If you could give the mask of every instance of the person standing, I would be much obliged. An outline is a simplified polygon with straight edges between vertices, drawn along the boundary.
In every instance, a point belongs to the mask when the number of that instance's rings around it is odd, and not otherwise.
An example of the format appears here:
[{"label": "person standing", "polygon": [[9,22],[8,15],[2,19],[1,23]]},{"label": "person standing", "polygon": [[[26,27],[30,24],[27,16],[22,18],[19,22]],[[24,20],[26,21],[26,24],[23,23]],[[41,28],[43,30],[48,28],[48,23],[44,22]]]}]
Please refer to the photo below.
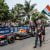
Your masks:
[{"label": "person standing", "polygon": [[45,27],[44,23],[45,24],[43,20],[42,23],[43,26],[42,29],[42,40],[44,43],[45,39]]},{"label": "person standing", "polygon": [[37,20],[36,21],[36,26],[35,30],[36,34],[35,39],[35,44],[34,48],[38,47],[37,46],[38,40],[39,38],[40,44],[40,48],[42,45],[42,32],[41,28],[42,28],[41,20],[39,19]]},{"label": "person standing", "polygon": [[33,22],[31,19],[29,22],[30,28],[31,33],[32,32]]},{"label": "person standing", "polygon": [[35,29],[35,25],[34,21],[31,20],[29,23],[30,25],[30,30],[33,37],[34,35]]}]

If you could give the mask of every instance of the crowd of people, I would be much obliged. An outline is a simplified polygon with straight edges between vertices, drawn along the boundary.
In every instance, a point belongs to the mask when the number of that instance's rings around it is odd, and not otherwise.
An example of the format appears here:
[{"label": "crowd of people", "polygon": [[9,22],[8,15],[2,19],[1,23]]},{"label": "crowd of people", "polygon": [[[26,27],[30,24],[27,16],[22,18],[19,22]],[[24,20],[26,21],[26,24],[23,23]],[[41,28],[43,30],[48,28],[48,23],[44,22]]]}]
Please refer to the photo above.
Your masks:
[{"label": "crowd of people", "polygon": [[17,26],[21,25],[21,22],[19,21],[14,22],[10,21],[5,21],[7,22],[0,22],[0,26]]},{"label": "crowd of people", "polygon": [[35,39],[35,44],[34,48],[38,47],[37,46],[38,40],[39,39],[40,44],[40,48],[42,46],[42,42],[46,41],[45,40],[45,28],[44,21],[40,20],[42,19],[38,19],[34,21],[31,21],[29,22],[31,30],[32,31],[33,30],[34,31]]}]

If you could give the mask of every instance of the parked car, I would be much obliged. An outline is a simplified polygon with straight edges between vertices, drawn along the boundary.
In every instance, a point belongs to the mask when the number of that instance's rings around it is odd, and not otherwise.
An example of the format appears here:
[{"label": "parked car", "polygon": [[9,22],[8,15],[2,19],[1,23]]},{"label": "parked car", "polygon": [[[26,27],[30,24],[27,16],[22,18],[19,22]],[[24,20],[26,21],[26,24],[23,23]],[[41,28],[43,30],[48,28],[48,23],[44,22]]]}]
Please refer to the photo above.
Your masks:
[{"label": "parked car", "polygon": [[20,29],[16,34],[15,39],[22,39],[29,38],[31,36],[26,32],[28,31],[24,29]]},{"label": "parked car", "polygon": [[0,33],[0,46],[3,46],[8,44],[8,43],[7,39],[5,35],[1,35]]},{"label": "parked car", "polygon": [[9,44],[16,42],[15,41],[15,39],[13,33],[11,34],[5,35],[7,36],[7,40]]},{"label": "parked car", "polygon": [[6,38],[8,42],[8,43],[12,43],[15,42],[13,31],[12,33],[10,27],[0,27],[0,34],[4,34],[2,35],[6,36]]}]

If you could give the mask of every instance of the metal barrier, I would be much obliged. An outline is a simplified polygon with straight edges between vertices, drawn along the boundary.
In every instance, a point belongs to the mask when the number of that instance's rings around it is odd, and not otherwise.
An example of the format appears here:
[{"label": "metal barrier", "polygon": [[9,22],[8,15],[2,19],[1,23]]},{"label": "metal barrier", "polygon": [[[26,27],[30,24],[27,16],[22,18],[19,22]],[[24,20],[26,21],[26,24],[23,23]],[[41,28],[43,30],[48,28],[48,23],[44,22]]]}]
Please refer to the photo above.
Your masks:
[{"label": "metal barrier", "polygon": [[14,32],[12,33],[17,32],[21,29],[25,29],[25,30],[29,29],[29,26],[19,26],[11,27],[13,26],[10,27],[6,26],[4,27],[0,27],[0,33],[4,34],[8,34]]},{"label": "metal barrier", "polygon": [[11,33],[9,32],[11,31],[9,27],[0,27],[0,33],[5,34]]}]

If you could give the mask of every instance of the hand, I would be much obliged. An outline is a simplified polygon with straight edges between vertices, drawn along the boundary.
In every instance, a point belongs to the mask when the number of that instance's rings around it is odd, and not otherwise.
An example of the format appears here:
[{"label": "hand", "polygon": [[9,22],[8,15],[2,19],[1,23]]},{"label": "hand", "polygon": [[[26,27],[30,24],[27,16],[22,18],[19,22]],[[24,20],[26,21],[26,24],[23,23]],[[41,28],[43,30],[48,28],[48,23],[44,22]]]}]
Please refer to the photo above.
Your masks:
[{"label": "hand", "polygon": [[40,35],[42,33],[39,32],[38,34]]}]

